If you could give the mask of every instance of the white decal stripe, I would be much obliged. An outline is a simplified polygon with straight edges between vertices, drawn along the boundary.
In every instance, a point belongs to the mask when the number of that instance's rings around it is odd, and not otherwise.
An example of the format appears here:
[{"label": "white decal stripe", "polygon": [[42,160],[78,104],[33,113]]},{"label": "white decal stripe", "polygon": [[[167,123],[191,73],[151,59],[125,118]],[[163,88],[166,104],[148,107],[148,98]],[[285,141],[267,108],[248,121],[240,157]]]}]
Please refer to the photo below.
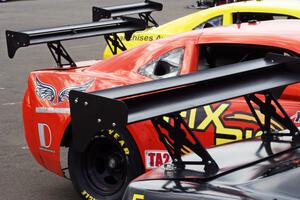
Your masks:
[{"label": "white decal stripe", "polygon": [[61,114],[65,114],[63,113],[69,114],[70,112],[70,108],[53,108],[41,107],[37,107],[36,109],[36,113],[50,113]]},{"label": "white decal stripe", "polygon": [[55,153],[55,150],[45,149],[47,148],[40,147],[39,149],[43,151],[50,152],[51,153]]}]

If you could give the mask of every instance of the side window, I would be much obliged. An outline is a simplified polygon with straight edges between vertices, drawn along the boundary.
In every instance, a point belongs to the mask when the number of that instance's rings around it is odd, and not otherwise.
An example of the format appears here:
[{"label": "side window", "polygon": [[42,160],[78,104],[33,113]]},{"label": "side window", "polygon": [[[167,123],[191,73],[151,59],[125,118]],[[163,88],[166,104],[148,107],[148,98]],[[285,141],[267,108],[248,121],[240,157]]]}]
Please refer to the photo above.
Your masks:
[{"label": "side window", "polygon": [[233,23],[242,23],[252,21],[264,21],[268,20],[285,19],[297,19],[297,18],[292,16],[279,14],[265,13],[246,12],[245,12],[236,12],[238,13],[233,13]]},{"label": "side window", "polygon": [[193,30],[197,30],[205,28],[213,27],[222,26],[223,24],[223,15],[221,15],[210,19],[205,22],[202,23],[194,28]]},{"label": "side window", "polygon": [[178,75],[182,66],[184,50],[183,48],[179,48],[162,55],[159,57],[151,61],[144,66],[139,69],[139,73],[145,76],[149,77],[153,79],[165,78],[174,76]]},{"label": "side window", "polygon": [[269,53],[274,53],[283,55],[288,56],[298,56],[298,55],[288,50],[283,49],[274,47],[257,45],[241,44],[201,44],[199,54],[198,70],[205,70],[205,69],[217,67],[246,61],[265,57]]}]

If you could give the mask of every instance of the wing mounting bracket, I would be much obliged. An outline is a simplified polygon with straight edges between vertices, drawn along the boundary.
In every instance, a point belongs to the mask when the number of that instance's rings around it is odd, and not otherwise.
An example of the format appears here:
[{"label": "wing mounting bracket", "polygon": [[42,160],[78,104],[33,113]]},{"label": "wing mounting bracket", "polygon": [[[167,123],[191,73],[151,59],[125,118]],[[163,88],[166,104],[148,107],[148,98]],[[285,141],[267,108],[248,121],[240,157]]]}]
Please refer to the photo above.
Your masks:
[{"label": "wing mounting bracket", "polygon": [[[76,64],[70,56],[66,50],[63,46],[60,41],[56,41],[52,42],[48,42],[47,45],[58,67],[62,67],[68,65],[70,65],[72,67],[76,67]],[[62,63],[62,58],[66,61],[69,63]]]},{"label": "wing mounting bracket", "polygon": [[[171,157],[176,168],[177,169],[184,169],[186,165],[204,165],[204,170],[206,174],[210,175],[218,173],[219,168],[217,164],[210,155],[205,149],[197,138],[194,134],[190,129],[187,124],[178,112],[177,114],[168,115],[167,118],[162,116],[153,118],[151,120],[159,136],[160,141],[163,143]],[[189,149],[198,155],[201,159],[201,161],[183,161],[181,158],[182,150],[190,151]],[[168,132],[166,134],[162,132]],[[168,119],[168,121],[165,120]]]},{"label": "wing mounting bracket", "polygon": [[144,20],[149,26],[149,23],[153,24],[155,27],[158,27],[159,25],[151,15],[151,13],[140,13],[139,15],[140,19]]},{"label": "wing mounting bracket", "polygon": [[[118,49],[121,49],[119,50],[124,51],[128,49],[126,47],[118,35],[114,33],[115,34],[112,34],[104,35],[105,40],[113,55],[116,55],[118,53]],[[127,37],[125,33],[125,35],[125,39],[128,40],[126,39]],[[130,35],[129,39],[131,37]]]},{"label": "wing mounting bracket", "polygon": [[[292,137],[292,141],[299,141],[300,137],[299,136],[299,131],[295,124],[292,121],[286,112],[271,92],[268,91],[261,94],[264,96],[264,102],[262,98],[258,98],[257,94],[253,94],[245,95],[244,97],[250,109],[263,133],[262,137],[263,141],[269,142],[274,141],[278,141],[278,142],[282,141],[281,137],[287,136]],[[277,131],[278,130],[273,131],[271,125],[271,120],[275,120],[285,127],[290,133],[285,133]],[[258,106],[260,111],[264,115],[263,119],[259,118],[258,113],[254,110],[254,105]]]}]

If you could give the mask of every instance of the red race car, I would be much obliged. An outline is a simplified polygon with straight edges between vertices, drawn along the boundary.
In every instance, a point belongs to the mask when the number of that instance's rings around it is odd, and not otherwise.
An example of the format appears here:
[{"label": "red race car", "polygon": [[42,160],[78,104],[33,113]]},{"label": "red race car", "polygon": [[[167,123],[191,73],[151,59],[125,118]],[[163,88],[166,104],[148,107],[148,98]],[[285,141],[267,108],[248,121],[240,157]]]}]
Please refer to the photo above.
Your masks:
[{"label": "red race car", "polygon": [[[120,20],[111,20],[91,25],[84,25],[70,26],[39,30],[19,32],[7,31],[8,51],[12,58],[17,48],[42,43],[47,43],[59,66],[63,66],[62,59],[66,60],[69,66],[34,71],[30,73],[23,101],[23,113],[25,134],[30,150],[37,162],[49,170],[61,176],[65,176],[60,157],[61,147],[69,147],[68,162],[68,169],[74,186],[84,199],[120,199],[127,185],[132,179],[146,171],[157,167],[170,160],[170,156],[153,132],[155,127],[148,121],[143,121],[127,126],[127,132],[121,132],[100,130],[97,135],[91,134],[89,126],[85,130],[81,130],[85,140],[81,141],[74,140],[72,135],[71,120],[69,105],[69,91],[74,90],[89,92],[150,81],[209,69],[229,64],[265,57],[269,52],[294,57],[300,56],[300,20],[286,20],[246,23],[225,27],[208,29],[190,32],[145,44],[108,59],[90,64],[75,63],[63,47],[60,41],[98,35],[105,35],[112,34],[110,38],[117,39],[116,33],[123,32],[129,33],[145,28],[145,24],[138,20],[127,18]],[[256,118],[252,115],[244,99],[239,98],[185,111],[181,113],[188,125],[205,147],[209,147],[220,144],[260,136],[262,132],[256,122]],[[279,100],[297,126],[300,122],[300,89],[299,84],[289,85]],[[276,131],[284,128],[273,118],[270,127]],[[256,109],[257,117],[263,119],[264,115]],[[80,151],[73,146],[83,143]],[[96,123],[103,123],[103,119],[99,116]],[[181,153],[189,153],[190,149],[184,148]],[[88,107],[90,102],[79,102]],[[164,98],[161,103],[169,104]]]}]

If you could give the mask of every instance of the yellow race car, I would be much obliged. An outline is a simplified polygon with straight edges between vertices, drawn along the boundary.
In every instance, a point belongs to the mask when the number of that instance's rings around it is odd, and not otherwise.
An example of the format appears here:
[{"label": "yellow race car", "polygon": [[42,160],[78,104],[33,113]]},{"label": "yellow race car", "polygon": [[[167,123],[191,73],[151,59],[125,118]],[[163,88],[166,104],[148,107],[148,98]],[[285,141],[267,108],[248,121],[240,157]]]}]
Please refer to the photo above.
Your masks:
[{"label": "yellow race car", "polygon": [[[300,0],[252,0],[254,1],[249,1],[227,4],[203,10],[172,21],[160,26],[151,28],[144,31],[134,33],[128,42],[125,38],[123,33],[118,35],[123,46],[123,50],[132,48],[144,43],[180,33],[198,29],[219,26],[224,26],[232,24],[245,22],[254,23],[258,21],[281,19],[300,19]],[[138,7],[142,11],[147,11],[161,10],[162,8],[158,3],[150,1],[145,1],[145,3],[135,4],[133,9],[128,9],[128,5],[125,7],[130,11],[125,14],[137,14],[140,13],[133,10]],[[110,10],[114,12],[118,12],[119,16],[124,11],[118,10],[119,6],[114,6],[112,7],[102,8],[102,11],[106,11]],[[107,46],[102,57],[105,59],[113,55],[112,50]],[[121,53],[120,47],[116,53]],[[118,15],[110,16],[117,18]],[[149,7],[141,7],[146,5]],[[156,21],[153,25],[157,25]],[[150,17],[148,14],[146,17]]]}]

